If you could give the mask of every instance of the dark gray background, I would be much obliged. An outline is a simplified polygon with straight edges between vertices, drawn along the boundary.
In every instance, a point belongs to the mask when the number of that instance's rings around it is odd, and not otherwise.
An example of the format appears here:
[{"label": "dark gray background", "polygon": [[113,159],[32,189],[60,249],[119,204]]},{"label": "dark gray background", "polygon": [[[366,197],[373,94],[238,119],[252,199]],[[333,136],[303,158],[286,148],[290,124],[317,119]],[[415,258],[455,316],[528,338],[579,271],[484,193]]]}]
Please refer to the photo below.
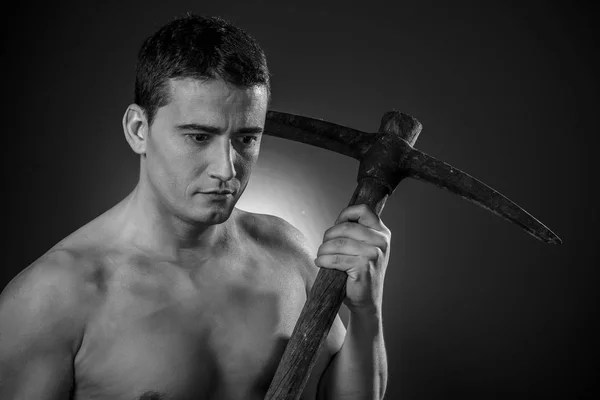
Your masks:
[{"label": "dark gray background", "polygon": [[[15,4],[5,8],[2,24],[3,151],[4,259],[0,288],[63,237],[116,203],[135,186],[139,162],[122,137],[121,116],[132,97],[135,57],[142,40],[162,24],[186,11],[225,17],[253,34],[265,49],[273,76],[273,108],[320,118],[367,131],[375,131],[384,112],[394,108],[415,115],[425,126],[415,147],[467,171],[516,201],[562,237],[563,246],[544,245],[498,217],[435,187],[415,181],[401,182],[381,217],[393,233],[392,254],[385,284],[384,323],[389,361],[388,399],[494,398],[503,399],[548,397],[589,398],[597,389],[596,314],[598,277],[593,268],[597,258],[596,140],[598,107],[598,62],[592,11],[572,2],[557,4],[548,2],[483,5],[473,2],[325,2],[238,2],[160,1],[116,2],[86,1],[51,5]],[[282,202],[310,201],[313,224],[328,226],[348,201],[355,184],[356,162],[319,150],[266,137],[259,162],[267,172],[273,159],[290,174],[272,178],[272,185],[297,185]]]}]

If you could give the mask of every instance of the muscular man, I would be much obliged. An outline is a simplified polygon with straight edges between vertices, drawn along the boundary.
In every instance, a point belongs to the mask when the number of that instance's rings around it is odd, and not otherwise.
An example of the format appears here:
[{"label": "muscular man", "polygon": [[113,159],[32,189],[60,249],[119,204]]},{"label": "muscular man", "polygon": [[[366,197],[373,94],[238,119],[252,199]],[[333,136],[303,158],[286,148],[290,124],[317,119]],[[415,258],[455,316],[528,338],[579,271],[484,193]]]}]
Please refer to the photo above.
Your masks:
[{"label": "muscular man", "polygon": [[303,394],[303,399],[381,399],[386,387],[386,362],[382,332],[381,308],[383,279],[389,256],[390,233],[375,213],[363,206],[345,208],[332,228],[326,231],[315,260],[300,232],[278,217],[245,212],[234,207],[248,184],[251,169],[257,158],[270,94],[269,75],[263,51],[249,35],[221,19],[188,16],[169,23],[145,41],[139,53],[135,85],[135,102],[126,109],[123,120],[124,135],[134,152],[140,155],[140,177],[135,189],[122,201],[60,242],[8,283],[0,299],[0,399],[60,399],[263,399],[320,266],[348,271],[346,304],[351,312],[347,331],[338,316]]}]

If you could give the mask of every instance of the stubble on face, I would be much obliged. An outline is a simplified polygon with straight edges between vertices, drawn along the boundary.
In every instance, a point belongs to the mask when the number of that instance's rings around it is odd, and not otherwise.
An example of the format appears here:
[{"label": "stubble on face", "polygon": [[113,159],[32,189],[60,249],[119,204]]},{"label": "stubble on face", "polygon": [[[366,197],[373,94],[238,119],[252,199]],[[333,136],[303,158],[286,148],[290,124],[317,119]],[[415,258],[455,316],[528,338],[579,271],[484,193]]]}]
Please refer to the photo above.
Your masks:
[{"label": "stubble on face", "polygon": [[[149,133],[145,159],[143,167],[155,197],[165,211],[191,223],[216,224],[226,221],[230,216],[237,201],[246,188],[252,167],[259,154],[261,135],[258,131],[264,127],[267,108],[267,89],[263,86],[238,88],[221,80],[200,81],[193,79],[170,80],[170,100],[168,104],[158,109]],[[229,189],[235,193],[224,198],[205,193],[220,189]]]}]

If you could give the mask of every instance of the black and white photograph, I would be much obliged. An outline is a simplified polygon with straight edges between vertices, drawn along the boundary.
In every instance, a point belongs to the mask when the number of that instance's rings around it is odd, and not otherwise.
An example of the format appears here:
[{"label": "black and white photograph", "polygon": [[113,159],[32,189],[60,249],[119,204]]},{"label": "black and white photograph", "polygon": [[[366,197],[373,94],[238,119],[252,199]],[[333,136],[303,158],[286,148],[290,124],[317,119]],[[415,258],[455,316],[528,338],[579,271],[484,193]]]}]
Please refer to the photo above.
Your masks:
[{"label": "black and white photograph", "polygon": [[15,2],[3,6],[1,29],[4,251],[0,280],[0,400],[283,400],[592,399],[599,395],[598,308],[598,124],[600,88],[594,5],[582,2],[390,1],[83,1]]}]

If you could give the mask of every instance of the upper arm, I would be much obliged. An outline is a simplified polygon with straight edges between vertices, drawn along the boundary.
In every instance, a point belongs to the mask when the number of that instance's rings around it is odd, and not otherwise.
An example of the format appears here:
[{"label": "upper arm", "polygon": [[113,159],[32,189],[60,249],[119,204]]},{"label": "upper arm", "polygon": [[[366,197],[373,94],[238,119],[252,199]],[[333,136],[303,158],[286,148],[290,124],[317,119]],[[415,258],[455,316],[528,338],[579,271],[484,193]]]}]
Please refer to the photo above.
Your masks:
[{"label": "upper arm", "polygon": [[73,360],[79,344],[81,321],[77,297],[78,287],[72,274],[64,264],[69,262],[68,257],[63,254],[44,259],[25,269],[10,282],[0,296],[0,399],[68,399],[73,380]]},{"label": "upper arm", "polygon": [[[303,392],[302,399],[313,400],[317,398],[324,398],[323,388],[319,388],[319,383],[332,359],[340,349],[343,343],[346,334],[346,330],[338,313],[335,319],[311,372],[309,379]],[[292,251],[299,262],[298,267],[305,281],[307,297],[313,285],[319,269],[314,263],[314,259],[316,255],[312,253],[305,237],[299,230],[284,220],[276,217],[278,221],[280,231],[278,236],[284,239],[287,245],[291,246]]]}]

